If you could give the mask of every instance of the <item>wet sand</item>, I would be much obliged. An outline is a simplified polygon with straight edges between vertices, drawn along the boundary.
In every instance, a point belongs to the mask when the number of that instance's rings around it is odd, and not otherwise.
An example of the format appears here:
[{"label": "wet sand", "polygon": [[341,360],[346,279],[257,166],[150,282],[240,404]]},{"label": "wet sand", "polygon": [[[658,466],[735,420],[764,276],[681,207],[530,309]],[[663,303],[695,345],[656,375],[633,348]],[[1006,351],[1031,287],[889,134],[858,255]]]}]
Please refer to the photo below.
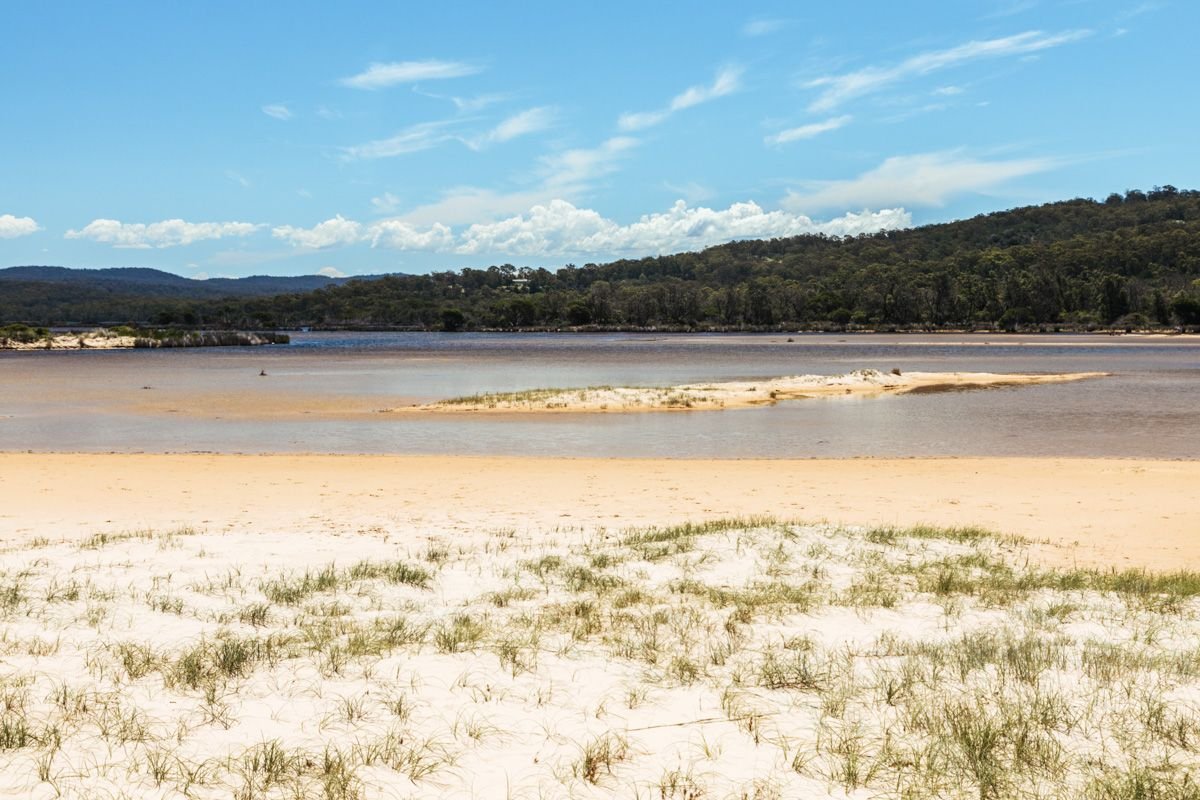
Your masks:
[{"label": "wet sand", "polygon": [[210,531],[263,532],[349,532],[435,528],[446,533],[492,529],[609,528],[759,514],[788,519],[867,525],[978,525],[1046,542],[1034,549],[1038,557],[1055,565],[1144,566],[1155,569],[1200,568],[1200,462],[1108,459],[961,458],[806,460],[664,460],[414,456],[53,454],[0,453],[0,541],[8,545],[43,536],[52,540],[80,538],[97,532],[187,526]]}]

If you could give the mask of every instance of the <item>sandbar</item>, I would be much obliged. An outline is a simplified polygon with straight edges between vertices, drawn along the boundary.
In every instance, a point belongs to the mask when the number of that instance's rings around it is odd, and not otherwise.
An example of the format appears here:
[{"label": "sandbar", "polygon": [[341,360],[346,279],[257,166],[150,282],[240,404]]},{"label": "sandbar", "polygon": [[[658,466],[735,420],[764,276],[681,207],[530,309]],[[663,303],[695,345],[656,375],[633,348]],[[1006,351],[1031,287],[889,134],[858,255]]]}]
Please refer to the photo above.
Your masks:
[{"label": "sandbar", "polygon": [[518,392],[482,394],[448,399],[416,406],[386,409],[390,412],[450,413],[611,413],[615,412],[716,410],[773,405],[780,401],[822,397],[872,397],[881,395],[997,388],[1068,382],[1104,377],[1109,373],[1097,372],[1063,373],[887,372],[871,369],[863,369],[840,375],[799,375],[752,381],[714,382],[657,387],[600,387],[536,389]]}]

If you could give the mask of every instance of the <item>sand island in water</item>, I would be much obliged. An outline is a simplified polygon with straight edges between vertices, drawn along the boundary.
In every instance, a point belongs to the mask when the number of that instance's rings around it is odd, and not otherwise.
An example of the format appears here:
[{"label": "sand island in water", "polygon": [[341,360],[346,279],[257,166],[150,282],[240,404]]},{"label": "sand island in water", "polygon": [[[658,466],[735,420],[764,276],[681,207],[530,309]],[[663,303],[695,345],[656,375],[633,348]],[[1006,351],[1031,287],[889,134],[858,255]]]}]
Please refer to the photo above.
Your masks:
[{"label": "sand island in water", "polygon": [[465,413],[480,412],[607,412],[705,410],[772,405],[782,400],[840,396],[867,396],[1008,387],[1067,382],[1106,376],[1101,372],[1062,373],[1052,374],[947,372],[882,372],[871,368],[840,375],[802,375],[755,381],[712,382],[661,387],[626,387],[608,386],[538,389],[517,392],[478,394],[403,408],[385,409],[389,412]]}]

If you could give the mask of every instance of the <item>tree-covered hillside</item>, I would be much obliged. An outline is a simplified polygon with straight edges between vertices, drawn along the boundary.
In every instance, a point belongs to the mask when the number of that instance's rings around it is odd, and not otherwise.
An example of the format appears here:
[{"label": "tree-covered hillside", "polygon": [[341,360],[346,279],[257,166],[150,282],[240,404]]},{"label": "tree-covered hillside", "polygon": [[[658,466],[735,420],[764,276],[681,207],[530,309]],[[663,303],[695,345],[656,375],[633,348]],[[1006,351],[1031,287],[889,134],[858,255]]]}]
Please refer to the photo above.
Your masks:
[{"label": "tree-covered hillside", "polygon": [[808,327],[927,328],[975,326],[1028,327],[1140,327],[1200,325],[1200,192],[1164,187],[1111,195],[1103,201],[1080,199],[983,215],[968,220],[851,238],[816,236],[734,242],[697,252],[546,270],[506,266],[356,280],[301,294],[198,300],[78,289],[74,298],[51,300],[40,283],[0,283],[0,320],[39,324],[125,321],[222,327],[368,326],[455,329],[566,327],[705,329],[770,329]]}]

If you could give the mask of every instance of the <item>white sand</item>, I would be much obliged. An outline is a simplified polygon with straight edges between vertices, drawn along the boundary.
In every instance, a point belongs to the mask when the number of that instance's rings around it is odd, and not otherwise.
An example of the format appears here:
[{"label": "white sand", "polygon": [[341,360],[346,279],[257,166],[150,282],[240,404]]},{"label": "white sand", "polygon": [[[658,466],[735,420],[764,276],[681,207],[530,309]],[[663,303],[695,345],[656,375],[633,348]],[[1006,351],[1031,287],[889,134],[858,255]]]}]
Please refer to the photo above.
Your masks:
[{"label": "white sand", "polygon": [[[574,527],[464,530],[432,525],[387,525],[355,532],[169,532],[20,547],[0,555],[0,796],[19,798],[658,798],[765,798],[969,795],[1080,796],[1086,788],[1162,760],[1149,780],[1162,792],[1198,766],[1193,741],[1200,671],[1192,665],[1200,606],[1194,598],[1095,591],[953,589],[954,581],[984,580],[975,563],[1022,563],[1023,552],[1001,541],[968,542],[750,522],[709,531],[597,531]],[[428,573],[424,586],[389,581],[381,568],[396,564]],[[980,755],[958,729],[968,723],[994,743]]]},{"label": "white sand", "polygon": [[568,389],[537,389],[521,392],[486,394],[450,399],[424,405],[386,409],[390,412],[457,413],[504,413],[672,411],[707,410],[772,405],[780,401],[815,397],[862,396],[1007,387],[1067,382],[1103,377],[1107,374],[1098,372],[1049,374],[940,372],[887,373],[866,368],[842,375],[802,375],[754,381],[718,382],[660,387],[592,387]]}]

